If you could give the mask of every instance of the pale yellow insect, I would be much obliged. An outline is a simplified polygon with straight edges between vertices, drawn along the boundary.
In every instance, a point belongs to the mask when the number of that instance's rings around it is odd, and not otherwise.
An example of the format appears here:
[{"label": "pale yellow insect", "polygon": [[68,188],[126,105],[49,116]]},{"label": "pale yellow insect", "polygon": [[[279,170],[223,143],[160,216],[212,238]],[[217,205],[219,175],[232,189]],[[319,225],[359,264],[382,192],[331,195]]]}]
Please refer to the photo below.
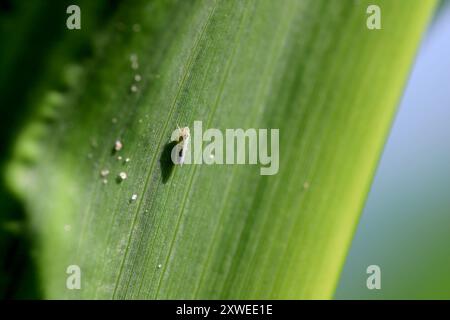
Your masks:
[{"label": "pale yellow insect", "polygon": [[180,166],[184,163],[186,154],[186,150],[187,150],[190,138],[190,131],[188,127],[184,127],[182,128],[178,127],[178,131],[176,140],[177,144],[177,151],[176,149],[177,155],[176,153],[177,163],[181,165]]}]

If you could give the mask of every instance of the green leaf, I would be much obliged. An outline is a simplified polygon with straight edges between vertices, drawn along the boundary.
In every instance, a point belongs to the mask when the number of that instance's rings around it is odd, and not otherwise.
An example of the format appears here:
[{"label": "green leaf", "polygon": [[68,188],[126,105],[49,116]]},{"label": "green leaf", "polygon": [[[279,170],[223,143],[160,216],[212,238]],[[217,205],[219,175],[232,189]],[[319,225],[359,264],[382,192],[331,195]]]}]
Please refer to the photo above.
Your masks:
[{"label": "green leaf", "polygon": [[[421,36],[434,7],[435,1],[414,0],[382,1],[271,0],[251,1],[140,1],[132,6],[124,4],[102,33],[95,38],[99,43],[91,60],[64,70],[72,89],[61,92],[50,90],[33,102],[38,111],[24,128],[16,143],[7,174],[9,185],[23,202],[27,211],[33,236],[34,254],[45,298],[209,298],[331,298],[381,151]],[[260,165],[187,165],[171,167],[166,160],[171,133],[178,125],[192,128],[195,120],[203,121],[203,128],[264,128],[280,130],[279,173],[267,176],[260,175]],[[374,3],[382,7],[382,30],[367,30],[366,7]],[[81,290],[66,289],[66,269],[70,264],[81,267]],[[117,138],[123,143],[122,151],[111,152]],[[115,178],[122,170],[129,176],[120,183]],[[109,170],[106,185],[99,173],[103,169]],[[132,69],[131,55],[138,57],[138,69]],[[119,155],[130,162],[118,161]],[[143,78],[135,82],[136,73]]]}]

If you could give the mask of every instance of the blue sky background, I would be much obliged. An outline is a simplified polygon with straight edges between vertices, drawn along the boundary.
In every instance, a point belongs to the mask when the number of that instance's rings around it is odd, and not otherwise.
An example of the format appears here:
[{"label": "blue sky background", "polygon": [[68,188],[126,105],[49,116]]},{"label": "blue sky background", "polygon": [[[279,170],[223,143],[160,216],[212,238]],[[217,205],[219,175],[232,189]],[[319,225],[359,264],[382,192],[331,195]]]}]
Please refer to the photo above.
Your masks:
[{"label": "blue sky background", "polygon": [[[447,0],[437,15],[425,36],[407,85],[399,110],[386,145],[339,283],[335,298],[340,299],[387,299],[450,298],[450,1]],[[366,267],[373,264],[379,265],[381,269],[381,290],[368,290],[366,286]]]}]

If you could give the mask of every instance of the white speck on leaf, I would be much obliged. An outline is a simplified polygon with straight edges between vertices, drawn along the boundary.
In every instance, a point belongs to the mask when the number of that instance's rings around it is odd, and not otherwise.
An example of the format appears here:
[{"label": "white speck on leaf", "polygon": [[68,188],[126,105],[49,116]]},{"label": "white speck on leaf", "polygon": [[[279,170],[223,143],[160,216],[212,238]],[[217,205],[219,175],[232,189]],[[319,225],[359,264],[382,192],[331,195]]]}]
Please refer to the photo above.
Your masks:
[{"label": "white speck on leaf", "polygon": [[139,65],[138,64],[138,56],[134,53],[130,55],[131,66],[134,70],[138,69]]},{"label": "white speck on leaf", "polygon": [[138,24],[134,24],[132,27],[133,31],[136,32],[140,32],[141,30],[141,26]]},{"label": "white speck on leaf", "polygon": [[119,175],[119,179],[122,181],[126,179],[127,179],[127,174],[124,172],[120,172]]}]

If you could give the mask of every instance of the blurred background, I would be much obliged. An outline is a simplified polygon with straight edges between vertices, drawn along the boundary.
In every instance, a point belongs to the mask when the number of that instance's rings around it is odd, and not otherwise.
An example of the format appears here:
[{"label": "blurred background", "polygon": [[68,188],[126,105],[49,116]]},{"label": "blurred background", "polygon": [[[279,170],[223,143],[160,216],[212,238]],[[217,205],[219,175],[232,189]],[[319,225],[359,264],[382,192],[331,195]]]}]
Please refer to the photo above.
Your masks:
[{"label": "blurred background", "polygon": [[[441,5],[424,38],[380,162],[348,256],[344,267],[335,297],[339,299],[450,299],[450,1],[444,0]],[[369,290],[366,286],[367,275],[366,268],[370,265],[378,265],[381,269],[381,290]]]},{"label": "blurred background", "polygon": [[0,135],[1,139],[0,148],[0,274],[0,298],[41,298],[40,290],[33,265],[32,252],[30,252],[32,237],[29,232],[24,209],[4,183],[3,171],[10,154],[12,142],[37,107],[35,102],[40,100],[49,87],[54,88],[61,92],[69,91],[67,75],[60,71],[72,61],[83,61],[94,49],[95,43],[89,40],[95,32],[107,23],[118,7],[120,0],[80,0],[75,2],[87,10],[83,14],[83,29],[68,33],[60,26],[65,24],[68,15],[62,14],[73,1],[67,0],[25,1],[13,0],[0,0]]}]

